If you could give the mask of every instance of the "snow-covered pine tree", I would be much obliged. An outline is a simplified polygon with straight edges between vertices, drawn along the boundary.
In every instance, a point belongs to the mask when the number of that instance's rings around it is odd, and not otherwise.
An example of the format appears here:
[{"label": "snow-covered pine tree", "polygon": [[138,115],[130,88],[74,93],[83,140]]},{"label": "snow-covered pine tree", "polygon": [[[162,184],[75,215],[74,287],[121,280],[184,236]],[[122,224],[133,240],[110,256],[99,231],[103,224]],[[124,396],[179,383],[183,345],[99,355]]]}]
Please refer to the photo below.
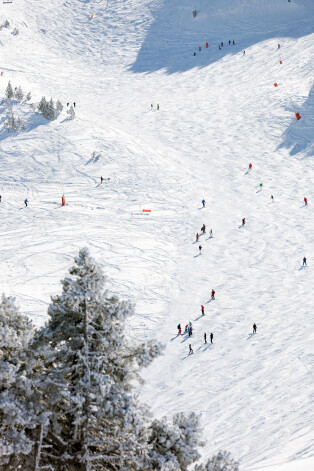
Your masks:
[{"label": "snow-covered pine tree", "polygon": [[162,471],[165,469],[180,471],[186,471],[193,462],[197,461],[201,457],[197,449],[205,444],[201,440],[201,436],[199,422],[199,418],[193,412],[186,416],[182,413],[175,414],[172,420],[172,425],[165,417],[161,420],[154,420],[149,428],[150,434],[148,442],[152,447],[150,453],[151,465],[152,469]]},{"label": "snow-covered pine tree", "polygon": [[41,113],[45,118],[45,116],[47,112],[48,104],[46,98],[43,96],[39,103],[38,108],[39,113]]},{"label": "snow-covered pine tree", "polygon": [[12,110],[11,106],[8,110],[7,116],[7,120],[5,124],[6,127],[9,132],[11,130],[16,131],[17,129],[17,125],[16,120],[12,111]]},{"label": "snow-covered pine tree", "polygon": [[14,96],[13,90],[10,80],[9,82],[5,92],[5,96],[10,99],[11,98]]},{"label": "snow-covered pine tree", "polygon": [[22,463],[29,460],[35,445],[34,430],[38,424],[36,405],[40,403],[32,385],[31,374],[31,368],[29,364],[29,344],[33,335],[33,329],[31,321],[26,317],[20,314],[14,303],[14,299],[3,296],[0,305],[0,471],[16,471]]},{"label": "snow-covered pine tree", "polygon": [[56,111],[54,103],[52,98],[51,98],[48,104],[46,113],[45,113],[44,117],[49,120],[54,120],[56,117]]},{"label": "snow-covered pine tree", "polygon": [[217,455],[215,455],[211,458],[204,464],[196,465],[194,469],[197,471],[239,471],[238,463],[233,460],[229,452],[224,451],[220,451]]},{"label": "snow-covered pine tree", "polygon": [[14,95],[15,97],[18,101],[22,101],[24,97],[24,94],[20,85],[19,87],[14,90],[16,90]]},{"label": "snow-covered pine tree", "polygon": [[144,414],[144,408],[139,406],[131,394],[133,381],[140,378],[139,371],[142,367],[148,366],[155,357],[160,354],[161,347],[155,343],[133,345],[125,337],[124,330],[129,317],[134,313],[132,304],[109,296],[103,289],[105,278],[99,265],[91,258],[87,249],[83,249],[75,260],[75,264],[70,270],[70,276],[62,280],[63,290],[61,295],[53,297],[48,312],[50,319],[47,325],[37,333],[33,348],[43,364],[41,385],[46,399],[46,406],[51,416],[47,435],[44,439],[39,465],[44,466],[49,464],[52,471],[61,469],[88,471],[103,469],[153,469],[143,464],[148,462],[149,448],[147,443],[148,431]]},{"label": "snow-covered pine tree", "polygon": [[32,100],[31,99],[31,92],[28,92],[26,96],[26,101]]},{"label": "snow-covered pine tree", "polygon": [[75,112],[72,104],[69,109],[68,108],[67,113],[69,117],[69,119],[73,120],[75,117]]},{"label": "snow-covered pine tree", "polygon": [[58,113],[61,113],[63,109],[63,106],[61,102],[59,101],[61,100],[57,100],[56,107]]}]

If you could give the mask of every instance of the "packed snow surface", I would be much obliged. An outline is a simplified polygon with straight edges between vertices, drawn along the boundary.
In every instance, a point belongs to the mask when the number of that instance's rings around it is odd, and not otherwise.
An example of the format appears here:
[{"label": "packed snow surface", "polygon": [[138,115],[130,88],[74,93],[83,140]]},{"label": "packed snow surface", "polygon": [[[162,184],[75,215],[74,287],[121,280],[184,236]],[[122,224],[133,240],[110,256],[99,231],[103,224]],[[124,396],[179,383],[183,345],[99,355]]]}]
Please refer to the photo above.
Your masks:
[{"label": "packed snow surface", "polygon": [[[3,126],[6,116],[4,94],[8,81],[32,93],[31,103],[38,103],[42,96],[61,100],[65,108],[57,120],[50,122],[39,116],[29,104],[13,101],[13,111],[26,123],[26,130],[17,134],[0,129],[1,200],[1,291],[16,296],[22,310],[38,325],[44,323],[50,296],[61,291],[59,280],[64,277],[79,248],[89,246],[94,257],[102,261],[109,281],[109,289],[137,304],[137,316],[130,322],[128,334],[136,340],[157,338],[167,345],[165,355],[154,362],[145,375],[146,384],[140,394],[158,416],[191,410],[201,413],[206,445],[202,452],[205,457],[227,448],[240,463],[242,471],[306,471],[314,469],[313,367],[314,167],[314,67],[314,2],[310,0],[197,0],[134,0],[108,1],[13,0],[13,4],[1,4],[0,22],[10,21],[1,30],[0,120]],[[177,324],[192,321],[193,337],[177,336]],[[76,119],[67,119],[67,103],[76,103]],[[204,345],[203,334],[214,333],[214,344]],[[204,222],[208,231],[195,243],[195,237]],[[96,161],[90,158],[93,151],[102,155]],[[216,291],[216,300],[210,301],[211,289]],[[195,353],[188,357],[189,342]],[[257,334],[252,333],[252,324],[257,323]],[[201,317],[201,304],[205,305],[205,316]],[[60,207],[63,193],[67,204]],[[301,266],[304,255],[309,266]]]}]

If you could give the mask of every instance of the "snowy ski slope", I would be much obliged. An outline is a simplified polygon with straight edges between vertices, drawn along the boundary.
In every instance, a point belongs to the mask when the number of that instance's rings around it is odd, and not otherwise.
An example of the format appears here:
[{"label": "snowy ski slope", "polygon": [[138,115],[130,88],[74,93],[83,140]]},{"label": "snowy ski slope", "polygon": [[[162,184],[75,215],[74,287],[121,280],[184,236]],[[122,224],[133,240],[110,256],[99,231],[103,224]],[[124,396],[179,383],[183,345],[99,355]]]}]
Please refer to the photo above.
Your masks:
[{"label": "snowy ski slope", "polygon": [[[313,116],[314,2],[310,0],[196,0],[138,0],[104,1],[13,0],[12,4],[0,6],[0,24],[9,19],[10,27],[1,29],[0,123],[5,120],[4,92],[8,82],[32,92],[32,102],[38,102],[42,96],[77,104],[75,121],[68,121],[65,109],[57,120],[50,123],[35,115],[27,104],[13,105],[27,124],[27,130],[16,135],[0,129],[1,259],[0,281],[3,293],[16,296],[21,307],[38,325],[44,322],[50,296],[60,291],[60,283],[79,248],[88,246],[95,257],[102,261],[110,281],[109,288],[136,303],[137,315],[129,325],[129,335],[135,339],[157,338],[167,345],[166,352],[145,374],[146,383],[140,394],[158,417],[189,409],[201,413],[206,441],[204,457],[226,448],[240,463],[242,471],[306,471],[314,469],[313,397],[313,315],[314,193],[313,189],[314,120]],[[195,330],[191,339],[176,336],[178,322],[184,326],[190,320]],[[202,253],[199,257],[195,236],[204,222],[215,238],[201,235]],[[203,332],[214,332],[214,345],[203,345]],[[102,154],[97,162],[90,161],[93,150]],[[307,257],[309,267],[301,268],[303,256]],[[216,300],[210,301],[211,288],[216,290]],[[205,317],[200,317],[200,305],[205,305]],[[68,205],[60,207],[63,192]],[[254,321],[257,325],[257,335],[251,334]],[[187,356],[190,341],[195,353]],[[100,176],[111,179],[100,185]],[[309,205],[304,208],[303,197],[308,197]],[[20,30],[18,35],[11,34],[16,26]],[[298,122],[295,117],[296,111],[303,117]],[[22,203],[27,196],[29,208]],[[240,226],[243,216],[248,224]],[[201,209],[203,197],[207,208]],[[192,18],[194,7],[199,13]],[[247,172],[250,161],[254,168]]]}]

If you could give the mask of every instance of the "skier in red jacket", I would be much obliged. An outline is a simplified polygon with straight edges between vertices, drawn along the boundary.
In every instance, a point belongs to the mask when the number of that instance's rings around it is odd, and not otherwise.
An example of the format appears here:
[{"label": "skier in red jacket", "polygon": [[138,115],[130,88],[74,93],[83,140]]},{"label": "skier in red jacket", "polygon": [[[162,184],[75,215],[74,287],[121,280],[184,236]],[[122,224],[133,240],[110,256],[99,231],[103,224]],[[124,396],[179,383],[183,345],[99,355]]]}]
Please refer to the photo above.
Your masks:
[{"label": "skier in red jacket", "polygon": [[307,199],[308,198],[304,197],[304,202],[306,206],[307,204]]},{"label": "skier in red jacket", "polygon": [[214,300],[215,298],[215,292],[213,288],[211,294],[211,299]]}]

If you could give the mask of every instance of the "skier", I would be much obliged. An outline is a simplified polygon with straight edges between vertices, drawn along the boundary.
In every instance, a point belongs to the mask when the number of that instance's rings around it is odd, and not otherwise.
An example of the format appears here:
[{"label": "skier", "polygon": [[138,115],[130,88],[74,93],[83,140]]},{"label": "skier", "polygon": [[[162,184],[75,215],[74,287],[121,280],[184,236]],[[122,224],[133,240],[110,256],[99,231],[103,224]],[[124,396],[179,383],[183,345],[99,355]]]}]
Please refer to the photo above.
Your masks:
[{"label": "skier", "polygon": [[102,184],[103,182],[103,177],[101,175],[101,179],[100,180]]},{"label": "skier", "polygon": [[232,41],[233,45],[235,45],[235,41],[234,40]]},{"label": "skier", "polygon": [[259,184],[260,190],[262,190],[263,184],[261,183]]},{"label": "skier", "polygon": [[211,294],[211,299],[214,300],[215,298],[215,292],[213,288]]},{"label": "skier", "polygon": [[0,196],[0,203],[1,201],[1,194]]},{"label": "skier", "polygon": [[153,110],[153,104],[151,104],[151,110]]},{"label": "skier", "polygon": [[245,49],[243,52],[243,57],[245,54]]},{"label": "skier", "polygon": [[177,329],[178,327],[178,335],[181,335],[181,324],[178,324]]},{"label": "skier", "polygon": [[223,47],[223,42],[221,42],[221,46]]},{"label": "skier", "polygon": [[253,333],[256,333],[257,327],[255,323],[253,325]]},{"label": "skier", "polygon": [[213,342],[213,332],[212,334],[211,332],[210,337],[211,345]]},{"label": "skier", "polygon": [[206,200],[205,202],[204,198],[202,201],[203,209],[205,206]]},{"label": "skier", "polygon": [[206,333],[204,333],[204,343],[207,344]]},{"label": "skier", "polygon": [[157,104],[157,110],[159,110],[159,104]]},{"label": "skier", "polygon": [[277,45],[277,50],[280,49],[280,44]]},{"label": "skier", "polygon": [[73,105],[75,109],[76,106],[76,103],[74,101]]},{"label": "skier", "polygon": [[24,201],[25,205],[26,208],[28,205],[28,201],[26,198]]},{"label": "skier", "polygon": [[199,245],[199,253],[201,254],[202,247],[203,246]]},{"label": "skier", "polygon": [[219,44],[219,50],[221,50],[221,46]]},{"label": "skier", "polygon": [[307,198],[305,196],[304,199],[305,207],[307,204]]},{"label": "skier", "polygon": [[194,51],[193,56],[196,56],[196,52],[195,53]]},{"label": "skier", "polygon": [[244,226],[246,221],[245,222],[245,218],[243,218],[242,221],[242,226]]},{"label": "skier", "polygon": [[203,233],[204,235],[206,231],[206,227],[204,223],[201,229],[201,230]]},{"label": "skier", "polygon": [[69,105],[69,103],[67,103],[67,108]]},{"label": "skier", "polygon": [[247,170],[251,171],[252,167],[252,166],[251,162],[249,165],[249,169]]},{"label": "skier", "polygon": [[231,42],[229,39],[229,44],[230,46]]},{"label": "skier", "polygon": [[305,256],[303,259],[303,266],[306,266],[307,265],[306,258]]},{"label": "skier", "polygon": [[196,241],[199,241],[199,234],[197,232],[196,237]]},{"label": "skier", "polygon": [[274,198],[273,195],[272,194],[270,198],[273,202]]},{"label": "skier", "polygon": [[201,46],[199,46],[199,53],[201,50]]},{"label": "skier", "polygon": [[211,229],[209,234],[212,239],[213,236],[212,229]]},{"label": "skier", "polygon": [[204,311],[204,307],[205,306],[201,305],[201,309],[202,315],[205,315]]},{"label": "skier", "polygon": [[189,355],[192,354],[193,354],[193,350],[191,346],[191,344],[189,344]]}]

